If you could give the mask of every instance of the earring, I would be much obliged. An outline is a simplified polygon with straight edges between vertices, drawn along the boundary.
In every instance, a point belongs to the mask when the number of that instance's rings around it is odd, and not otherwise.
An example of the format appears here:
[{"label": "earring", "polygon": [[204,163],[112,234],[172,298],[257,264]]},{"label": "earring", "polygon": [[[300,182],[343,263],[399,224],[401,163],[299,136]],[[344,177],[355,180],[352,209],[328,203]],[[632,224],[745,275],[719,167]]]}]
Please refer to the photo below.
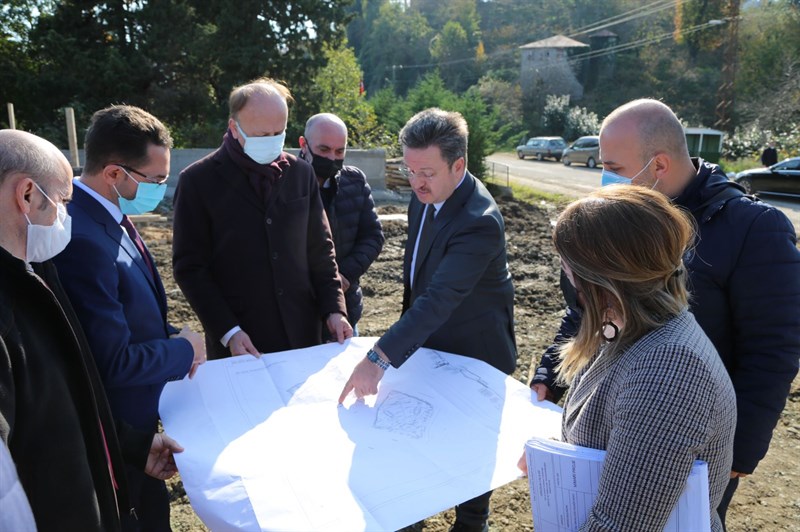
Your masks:
[{"label": "earring", "polygon": [[614,323],[609,315],[612,314],[613,316],[613,310],[610,303],[604,314],[604,320],[601,326],[601,334],[607,343],[615,340],[619,333],[619,327]]},{"label": "earring", "polygon": [[608,342],[614,341],[617,337],[619,333],[619,329],[617,325],[612,322],[613,321],[608,320],[603,322],[601,329],[601,333],[604,339]]}]

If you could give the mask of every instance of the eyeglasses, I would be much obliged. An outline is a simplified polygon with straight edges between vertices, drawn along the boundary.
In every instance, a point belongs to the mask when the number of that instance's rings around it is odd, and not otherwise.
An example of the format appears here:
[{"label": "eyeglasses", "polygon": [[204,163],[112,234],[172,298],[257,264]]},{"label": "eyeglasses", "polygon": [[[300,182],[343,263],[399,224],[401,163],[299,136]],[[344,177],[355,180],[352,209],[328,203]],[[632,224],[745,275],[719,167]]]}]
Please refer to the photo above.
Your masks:
[{"label": "eyeglasses", "polygon": [[161,185],[166,183],[170,175],[168,175],[160,179],[156,178],[152,178],[137,170],[133,168],[126,165],[120,164],[115,164],[128,172],[134,173],[144,179],[146,182],[154,184]]},{"label": "eyeglasses", "polygon": [[403,165],[398,168],[402,176],[408,180],[423,179],[429,183],[433,181],[436,175],[436,172],[422,172],[416,173],[411,170],[407,166]]}]

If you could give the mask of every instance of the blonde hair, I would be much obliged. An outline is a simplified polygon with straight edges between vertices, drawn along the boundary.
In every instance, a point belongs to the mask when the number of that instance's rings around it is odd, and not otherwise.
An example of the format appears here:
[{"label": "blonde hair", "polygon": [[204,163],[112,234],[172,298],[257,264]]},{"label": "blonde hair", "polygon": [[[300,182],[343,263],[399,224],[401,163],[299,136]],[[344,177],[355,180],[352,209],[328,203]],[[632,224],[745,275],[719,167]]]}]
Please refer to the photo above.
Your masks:
[{"label": "blonde hair", "polygon": [[688,214],[676,207],[662,194],[639,186],[610,186],[597,190],[585,198],[572,203],[559,215],[553,235],[554,244],[563,261],[570,268],[583,300],[583,316],[577,335],[561,347],[560,379],[567,383],[591,360],[604,342],[601,332],[609,300],[613,309],[624,321],[624,326],[615,339],[606,346],[606,354],[612,356],[687,308],[686,270],[681,259],[693,243],[695,231],[694,221]]},{"label": "blonde hair", "polygon": [[294,102],[294,100],[289,89],[283,82],[266,77],[262,77],[251,81],[243,85],[235,87],[232,91],[229,97],[229,108],[230,118],[236,120],[238,113],[244,107],[251,96],[257,94],[277,95],[284,99],[287,104]]}]

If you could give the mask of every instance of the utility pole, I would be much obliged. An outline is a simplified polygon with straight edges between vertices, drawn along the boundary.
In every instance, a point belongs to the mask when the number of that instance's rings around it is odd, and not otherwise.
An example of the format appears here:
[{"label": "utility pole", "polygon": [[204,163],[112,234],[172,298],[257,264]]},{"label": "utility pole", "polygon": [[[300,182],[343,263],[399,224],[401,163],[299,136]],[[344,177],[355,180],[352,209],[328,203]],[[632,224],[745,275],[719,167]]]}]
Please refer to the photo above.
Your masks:
[{"label": "utility pole", "polygon": [[731,132],[734,111],[735,93],[734,88],[738,59],[739,0],[727,0],[725,11],[727,24],[722,61],[721,81],[717,93],[717,105],[715,111],[716,119],[715,128]]}]

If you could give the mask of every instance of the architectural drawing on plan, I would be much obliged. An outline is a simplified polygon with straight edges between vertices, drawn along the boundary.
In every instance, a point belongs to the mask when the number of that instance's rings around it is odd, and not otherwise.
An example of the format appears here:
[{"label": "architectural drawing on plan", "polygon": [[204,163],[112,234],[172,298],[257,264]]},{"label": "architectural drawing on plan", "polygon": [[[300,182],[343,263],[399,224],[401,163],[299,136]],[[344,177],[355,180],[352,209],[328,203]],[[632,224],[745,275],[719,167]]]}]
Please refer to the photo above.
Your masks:
[{"label": "architectural drawing on plan", "polygon": [[395,390],[390,392],[378,408],[374,425],[375,428],[417,439],[422,438],[427,430],[433,415],[434,410],[432,404],[416,397]]},{"label": "architectural drawing on plan", "polygon": [[437,351],[431,349],[431,359],[434,369],[439,369],[444,368],[444,371],[455,373],[459,373],[464,377],[477,383],[480,387],[477,392],[497,406],[503,406],[504,398],[495,390],[479,375],[463,366],[450,362],[441,354]]}]

